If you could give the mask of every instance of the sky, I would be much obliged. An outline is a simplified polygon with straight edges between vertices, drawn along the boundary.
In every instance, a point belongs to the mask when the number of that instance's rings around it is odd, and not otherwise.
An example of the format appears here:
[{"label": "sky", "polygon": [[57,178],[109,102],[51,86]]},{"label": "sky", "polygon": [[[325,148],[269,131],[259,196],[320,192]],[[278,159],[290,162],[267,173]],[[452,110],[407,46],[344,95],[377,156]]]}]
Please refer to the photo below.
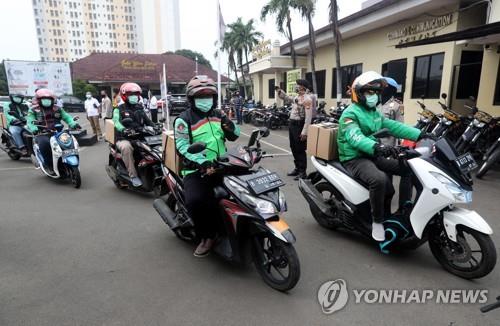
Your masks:
[{"label": "sky", "polygon": [[[10,1],[2,0],[2,9],[0,13],[0,20],[1,24],[0,35],[1,44],[0,49],[0,61],[5,59],[18,60],[40,60],[31,0],[20,0]],[[189,49],[200,52],[211,61],[213,68],[218,67],[214,55],[216,48],[214,44],[217,38],[217,17],[216,0],[179,0],[180,4],[181,38],[181,48]],[[260,21],[260,11],[269,0],[220,0],[222,14],[226,25],[241,17],[246,21],[253,18],[256,22],[257,30],[263,33],[266,39],[275,40],[280,40],[281,44],[286,43],[286,39],[276,31],[274,20],[271,16],[264,22]],[[317,9],[313,22],[316,30],[328,24],[328,8],[329,0],[317,0]],[[338,0],[339,19],[360,10],[363,0]],[[307,34],[307,23],[295,12],[292,17],[292,32],[296,38]],[[227,66],[224,62],[226,58],[222,57],[222,70]],[[138,37],[149,37],[147,35]]]}]

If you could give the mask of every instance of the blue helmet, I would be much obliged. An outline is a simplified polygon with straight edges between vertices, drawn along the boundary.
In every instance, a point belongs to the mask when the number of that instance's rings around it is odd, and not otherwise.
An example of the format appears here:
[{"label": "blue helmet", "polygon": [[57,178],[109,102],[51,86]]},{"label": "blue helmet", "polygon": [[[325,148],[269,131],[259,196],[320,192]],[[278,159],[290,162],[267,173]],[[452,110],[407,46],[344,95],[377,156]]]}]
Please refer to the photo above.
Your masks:
[{"label": "blue helmet", "polygon": [[384,78],[389,86],[393,87],[397,89],[398,89],[399,85],[393,78],[388,77],[384,77]]}]

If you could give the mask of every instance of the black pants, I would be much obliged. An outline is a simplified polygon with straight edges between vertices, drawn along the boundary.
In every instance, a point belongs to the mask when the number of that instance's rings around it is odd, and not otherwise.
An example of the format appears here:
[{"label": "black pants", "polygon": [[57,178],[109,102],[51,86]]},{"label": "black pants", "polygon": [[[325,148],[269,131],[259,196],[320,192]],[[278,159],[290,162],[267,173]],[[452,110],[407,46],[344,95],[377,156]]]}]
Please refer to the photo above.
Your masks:
[{"label": "black pants", "polygon": [[304,120],[290,120],[289,129],[289,136],[290,146],[294,159],[295,168],[301,172],[306,172],[307,166],[306,141],[302,141],[300,138],[304,125]]},{"label": "black pants", "polygon": [[219,179],[216,177],[211,177],[207,176],[202,178],[200,172],[195,172],[184,177],[184,192],[186,208],[195,225],[195,230],[197,237],[201,239],[214,238],[216,234],[219,213],[218,208],[218,203],[215,201],[213,188],[218,184]]},{"label": "black pants", "polygon": [[155,123],[159,122],[158,121],[158,110],[156,109],[150,109],[151,116],[151,120]]},{"label": "black pants", "polygon": [[391,215],[391,202],[395,191],[390,178],[387,174],[401,176],[399,200],[400,207],[412,198],[412,183],[411,170],[407,166],[399,164],[399,160],[382,158],[358,158],[343,163],[344,166],[358,179],[368,184],[370,195],[370,201],[373,217],[373,221],[379,223],[383,222],[383,220]]},{"label": "black pants", "polygon": [[44,163],[44,167],[48,167],[51,169],[53,168],[52,157],[52,150],[50,144],[50,137],[46,135],[42,135],[40,136],[36,136],[35,138],[41,153]]}]

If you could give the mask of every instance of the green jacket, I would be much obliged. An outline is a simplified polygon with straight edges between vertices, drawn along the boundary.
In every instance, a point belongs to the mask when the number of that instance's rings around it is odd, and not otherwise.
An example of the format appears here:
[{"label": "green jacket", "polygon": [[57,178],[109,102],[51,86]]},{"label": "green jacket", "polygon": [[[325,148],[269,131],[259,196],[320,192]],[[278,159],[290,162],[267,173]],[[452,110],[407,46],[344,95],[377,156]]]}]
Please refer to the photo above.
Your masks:
[{"label": "green jacket", "polygon": [[[205,162],[212,162],[227,152],[225,144],[226,139],[233,141],[239,137],[240,132],[238,127],[226,117],[223,117],[218,110],[214,110],[205,116],[194,110],[188,109],[182,113],[174,122],[174,133],[176,148],[179,153],[183,158],[184,168],[181,175],[185,176],[194,172]],[[206,143],[206,150],[202,153],[192,154],[187,152],[188,147],[195,142],[202,142]],[[232,132],[223,129],[222,123],[228,123],[233,130]]]},{"label": "green jacket", "polygon": [[34,125],[39,124],[44,125],[51,130],[54,126],[62,121],[66,122],[70,128],[74,128],[77,124],[77,123],[70,114],[69,114],[63,109],[58,107],[54,107],[49,109],[43,109],[38,106],[29,109],[28,114],[26,118],[27,122],[27,126],[29,130],[35,133],[38,132],[38,127]]},{"label": "green jacket", "polygon": [[374,155],[374,147],[377,142],[375,138],[371,135],[384,128],[388,129],[394,137],[399,138],[413,140],[417,140],[420,135],[421,130],[406,125],[400,122],[388,119],[383,116],[380,111],[376,109],[370,110],[356,103],[352,103],[343,113],[339,122],[339,131],[337,136],[337,140],[340,160],[342,162],[361,157],[366,154],[370,155]]},{"label": "green jacket", "polygon": [[7,128],[9,128],[12,122],[17,119],[22,121],[25,120],[29,110],[28,106],[24,103],[18,104],[12,102],[10,103],[5,105],[3,109],[3,112],[5,116],[7,124]]}]

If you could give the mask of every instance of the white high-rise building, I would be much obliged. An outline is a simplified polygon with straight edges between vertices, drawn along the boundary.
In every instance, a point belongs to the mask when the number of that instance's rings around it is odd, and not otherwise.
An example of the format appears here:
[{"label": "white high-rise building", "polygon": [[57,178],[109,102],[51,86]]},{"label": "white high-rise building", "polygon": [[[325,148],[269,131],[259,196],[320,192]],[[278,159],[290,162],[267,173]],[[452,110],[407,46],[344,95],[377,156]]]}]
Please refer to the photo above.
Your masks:
[{"label": "white high-rise building", "polygon": [[64,62],[73,61],[88,55],[93,52],[138,52],[139,43],[136,13],[136,0],[32,0],[39,45],[40,56],[43,61],[55,61]]},{"label": "white high-rise building", "polygon": [[174,51],[180,49],[180,25],[179,0],[138,0],[138,21],[139,33],[141,36],[139,46],[139,51],[145,53],[163,53],[167,51]]}]

